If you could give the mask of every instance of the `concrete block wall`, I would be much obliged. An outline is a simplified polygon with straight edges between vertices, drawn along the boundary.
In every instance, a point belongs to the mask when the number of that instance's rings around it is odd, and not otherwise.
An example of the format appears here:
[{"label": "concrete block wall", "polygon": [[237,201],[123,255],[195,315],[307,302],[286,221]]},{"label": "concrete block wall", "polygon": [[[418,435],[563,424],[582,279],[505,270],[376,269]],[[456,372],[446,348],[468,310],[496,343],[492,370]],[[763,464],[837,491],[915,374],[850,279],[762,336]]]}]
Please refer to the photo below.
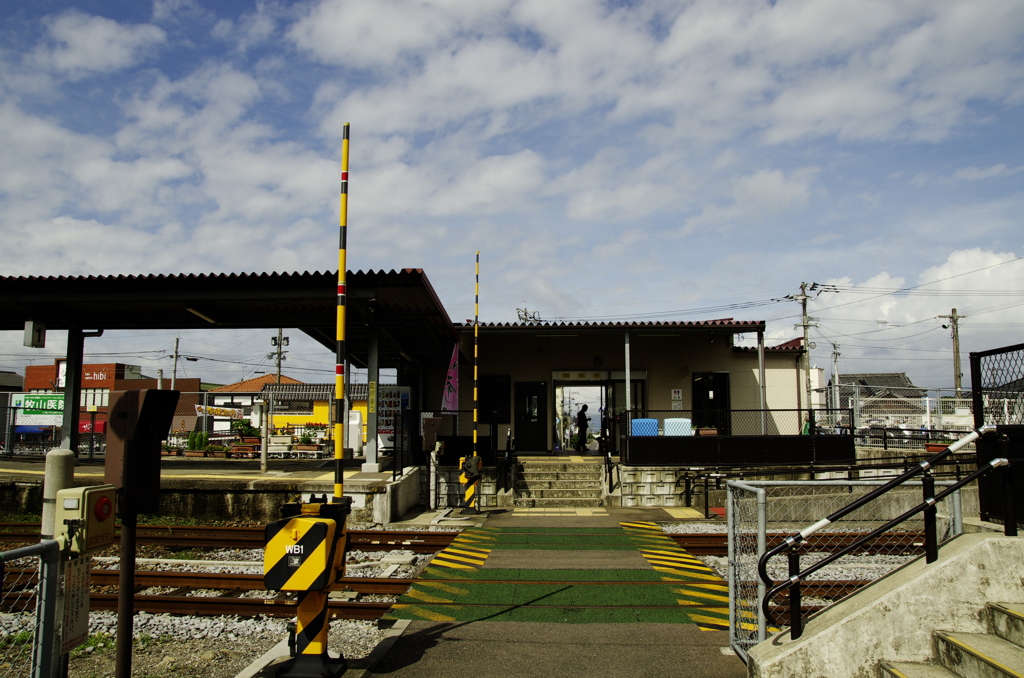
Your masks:
[{"label": "concrete block wall", "polygon": [[[448,467],[438,467],[437,498],[439,508],[449,508],[461,506],[461,498],[463,494],[463,487],[459,481],[460,469],[454,466]],[[478,508],[499,506],[497,499],[497,481],[495,469],[484,468],[478,491]],[[421,467],[423,480],[419,503],[429,506],[430,480],[428,467]]]},{"label": "concrete block wall", "polygon": [[621,487],[621,507],[679,507],[685,505],[683,477],[686,473],[683,469],[668,467],[631,467],[622,465],[618,468]]}]

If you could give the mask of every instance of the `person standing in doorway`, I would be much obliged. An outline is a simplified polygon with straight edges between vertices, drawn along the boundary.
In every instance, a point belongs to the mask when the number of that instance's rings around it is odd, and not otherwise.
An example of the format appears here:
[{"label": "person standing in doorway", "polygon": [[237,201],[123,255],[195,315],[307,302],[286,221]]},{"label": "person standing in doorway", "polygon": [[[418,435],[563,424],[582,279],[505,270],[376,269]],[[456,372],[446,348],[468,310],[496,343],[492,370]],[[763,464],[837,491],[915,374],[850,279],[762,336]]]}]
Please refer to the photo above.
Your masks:
[{"label": "person standing in doorway", "polygon": [[577,438],[575,451],[582,452],[586,447],[588,432],[589,420],[586,414],[588,408],[588,404],[583,404],[578,413],[577,418]]}]

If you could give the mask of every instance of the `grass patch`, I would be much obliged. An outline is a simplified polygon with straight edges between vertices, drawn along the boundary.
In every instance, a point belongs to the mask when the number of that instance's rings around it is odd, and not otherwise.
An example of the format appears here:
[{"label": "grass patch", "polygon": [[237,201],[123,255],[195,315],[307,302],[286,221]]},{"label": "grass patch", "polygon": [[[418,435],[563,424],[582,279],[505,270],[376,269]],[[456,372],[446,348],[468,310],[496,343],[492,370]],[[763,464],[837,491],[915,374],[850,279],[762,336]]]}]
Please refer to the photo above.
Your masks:
[{"label": "grass patch", "polygon": [[90,655],[97,652],[106,653],[113,652],[116,646],[115,638],[112,635],[104,633],[90,634],[84,643],[71,651],[70,656],[72,660],[86,655]]}]

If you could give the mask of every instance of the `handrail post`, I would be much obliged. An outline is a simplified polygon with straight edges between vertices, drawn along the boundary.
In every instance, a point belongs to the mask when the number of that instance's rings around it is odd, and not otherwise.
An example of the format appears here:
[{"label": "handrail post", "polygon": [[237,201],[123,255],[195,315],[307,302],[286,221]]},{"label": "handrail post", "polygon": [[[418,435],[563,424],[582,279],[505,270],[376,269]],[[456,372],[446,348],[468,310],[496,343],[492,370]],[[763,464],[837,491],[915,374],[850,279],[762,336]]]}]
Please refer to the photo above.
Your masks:
[{"label": "handrail post", "polygon": [[935,562],[938,558],[937,532],[936,525],[937,511],[934,498],[935,490],[935,482],[931,471],[925,471],[922,477],[923,499],[925,503],[930,503],[930,507],[925,509],[923,513],[925,538],[926,563]]},{"label": "handrail post", "polygon": [[793,548],[788,553],[788,573],[792,583],[789,588],[790,626],[790,635],[791,639],[795,640],[801,637],[803,628],[801,612],[801,584],[798,576],[800,572],[799,559],[800,561],[799,549]]},{"label": "handrail post", "polygon": [[[1013,468],[1011,464],[1001,469],[999,475],[1001,483],[1003,506],[1004,536],[1014,536],[1018,535],[1013,482]],[[998,440],[999,456],[1005,459],[1009,457],[1009,437],[1003,433]]]},{"label": "handrail post", "polygon": [[710,519],[709,492],[710,489],[709,484],[709,475],[705,473],[704,478],[704,515],[706,519]]}]

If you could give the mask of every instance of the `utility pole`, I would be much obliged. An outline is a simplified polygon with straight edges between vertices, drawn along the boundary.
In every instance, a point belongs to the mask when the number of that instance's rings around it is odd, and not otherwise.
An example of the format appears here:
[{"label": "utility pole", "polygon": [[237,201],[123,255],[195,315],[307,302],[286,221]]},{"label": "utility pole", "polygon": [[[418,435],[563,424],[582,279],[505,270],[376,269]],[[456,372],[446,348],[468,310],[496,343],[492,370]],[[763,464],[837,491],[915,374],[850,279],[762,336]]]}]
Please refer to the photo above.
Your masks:
[{"label": "utility pole", "polygon": [[839,351],[840,345],[832,341],[833,351],[832,355],[833,359],[832,380],[832,408],[837,409],[842,408],[838,398],[840,393],[839,386],[839,356],[841,355]]},{"label": "utility pole", "polygon": [[281,364],[286,358],[283,347],[289,345],[289,338],[282,336],[283,332],[283,328],[279,328],[277,337],[271,337],[271,344],[277,348],[276,352],[269,353],[267,357],[272,359],[276,357],[276,383],[281,384]]},{"label": "utility pole", "polygon": [[179,347],[180,337],[176,337],[173,358],[173,363],[170,390],[176,390],[176,381],[177,365],[179,357]]},{"label": "utility pole", "polygon": [[962,375],[960,357],[959,335],[958,320],[968,317],[964,315],[958,315],[956,308],[953,308],[950,315],[943,315],[937,316],[941,319],[948,319],[951,323],[942,325],[943,328],[950,329],[953,342],[953,356],[954,383],[957,400],[962,397]]},{"label": "utility pole", "polygon": [[807,312],[807,302],[810,297],[807,293],[807,283],[802,282],[800,286],[801,290],[800,294],[795,296],[791,295],[788,298],[801,302],[802,314],[802,321],[800,325],[803,329],[803,345],[805,350],[803,363],[804,363],[805,380],[806,402],[807,409],[810,410],[812,406],[812,388],[810,372],[811,367],[810,358],[810,350],[816,346],[810,341],[809,334],[809,328],[813,326]]}]

